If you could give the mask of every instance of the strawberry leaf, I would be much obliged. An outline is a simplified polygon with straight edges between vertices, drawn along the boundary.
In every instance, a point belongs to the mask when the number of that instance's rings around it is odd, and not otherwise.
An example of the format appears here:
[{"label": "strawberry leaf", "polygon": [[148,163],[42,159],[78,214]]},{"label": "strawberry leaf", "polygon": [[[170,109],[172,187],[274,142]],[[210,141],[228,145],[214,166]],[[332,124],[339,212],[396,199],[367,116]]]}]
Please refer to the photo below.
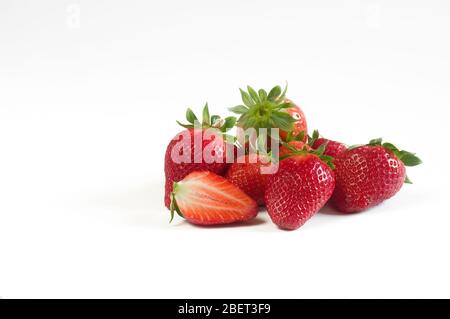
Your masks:
[{"label": "strawberry leaf", "polygon": [[308,144],[311,148],[313,146],[316,141],[320,136],[319,132],[316,128],[316,130],[314,130],[312,136],[308,136]]},{"label": "strawberry leaf", "polygon": [[277,99],[280,94],[281,94],[282,90],[280,86],[276,86],[270,90],[268,97],[268,100],[273,101]]},{"label": "strawberry leaf", "polygon": [[403,165],[410,167],[419,165],[423,163],[420,158],[415,155],[415,154],[403,151],[402,150],[400,160],[405,164]]},{"label": "strawberry leaf", "polygon": [[275,125],[275,127],[277,127],[285,131],[292,131],[293,129],[293,124],[296,120],[290,115],[287,113],[279,111],[275,111],[272,118]]},{"label": "strawberry leaf", "polygon": [[222,128],[222,132],[223,130],[224,132],[229,130],[235,126],[237,120],[236,117],[232,116],[225,118],[225,122]]},{"label": "strawberry leaf", "polygon": [[404,183],[407,184],[413,184],[411,180],[410,180],[408,176],[406,176],[405,179]]},{"label": "strawberry leaf", "polygon": [[372,139],[369,143],[370,146],[380,146],[382,142],[382,138],[375,138],[377,139]]},{"label": "strawberry leaf", "polygon": [[318,130],[317,129],[313,131],[313,136],[312,134],[313,139],[317,140],[320,136],[320,134]]},{"label": "strawberry leaf", "polygon": [[285,109],[290,108],[294,105],[290,102],[286,102],[281,104],[277,107],[280,109]]},{"label": "strawberry leaf", "polygon": [[348,151],[356,149],[360,147],[365,146],[364,144],[354,144],[356,145],[352,145],[348,147]]},{"label": "strawberry leaf", "polygon": [[293,134],[292,131],[289,131],[286,137],[286,142],[289,142],[294,140]]},{"label": "strawberry leaf", "polygon": [[267,136],[263,134],[260,134],[257,139],[257,151],[260,153],[267,155]]},{"label": "strawberry leaf", "polygon": [[323,143],[323,144],[319,146],[316,150],[316,151],[319,155],[323,155],[326,149],[326,147],[328,143]]},{"label": "strawberry leaf", "polygon": [[422,160],[413,153],[403,150],[401,150],[397,147],[391,143],[387,143],[387,142],[382,144],[382,139],[375,139],[371,141],[370,141],[368,145],[371,146],[382,146],[386,149],[391,151],[398,159],[402,161],[404,165],[410,167],[419,165],[423,163]]},{"label": "strawberry leaf", "polygon": [[253,100],[255,103],[259,103],[262,101],[259,98],[258,94],[256,92],[252,87],[248,86],[247,85],[247,89],[250,96]]},{"label": "strawberry leaf", "polygon": [[258,92],[260,100],[263,101],[265,101],[267,98],[267,93],[264,89],[260,89]]},{"label": "strawberry leaf", "polygon": [[283,91],[280,96],[279,95],[278,101],[284,100],[287,92],[288,87],[288,83],[286,83],[286,85]]},{"label": "strawberry leaf", "polygon": [[294,137],[296,139],[294,140],[301,141],[303,142],[305,138],[305,131],[301,131],[299,134]]},{"label": "strawberry leaf", "polygon": [[206,103],[203,109],[202,116],[202,124],[208,126],[212,125],[211,124],[211,121],[209,112],[208,103]]},{"label": "strawberry leaf", "polygon": [[395,154],[395,152],[399,152],[399,150],[396,146],[391,143],[383,143],[383,147],[384,147],[394,152]]},{"label": "strawberry leaf", "polygon": [[198,120],[194,112],[189,108],[188,108],[186,112],[186,118],[189,123],[194,124],[195,121],[199,121]]},{"label": "strawberry leaf", "polygon": [[254,103],[251,98],[249,94],[241,89],[240,89],[242,100],[244,104],[248,107],[250,107],[254,105]]},{"label": "strawberry leaf", "polygon": [[243,105],[239,105],[234,107],[229,108],[230,111],[237,114],[242,114],[246,113],[249,109]]},{"label": "strawberry leaf", "polygon": [[215,126],[214,125],[216,122],[217,121],[221,119],[222,118],[218,115],[212,115],[211,118],[211,125]]},{"label": "strawberry leaf", "polygon": [[181,123],[177,120],[176,119],[177,124],[178,124],[183,127],[187,129],[189,129],[194,128],[194,125],[192,124],[185,124]]}]

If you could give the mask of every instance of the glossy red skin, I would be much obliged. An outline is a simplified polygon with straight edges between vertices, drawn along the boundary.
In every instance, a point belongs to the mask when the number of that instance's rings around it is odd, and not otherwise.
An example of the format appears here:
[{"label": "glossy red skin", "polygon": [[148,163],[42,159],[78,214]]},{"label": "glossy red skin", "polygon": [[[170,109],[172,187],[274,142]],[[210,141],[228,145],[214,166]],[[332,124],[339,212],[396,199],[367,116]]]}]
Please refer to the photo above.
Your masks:
[{"label": "glossy red skin", "polygon": [[327,143],[328,143],[325,149],[324,155],[335,157],[341,153],[347,150],[347,146],[341,143],[323,138],[320,138],[315,141],[313,145],[313,149],[318,149],[322,144]]},{"label": "glossy red skin", "polygon": [[[293,125],[293,130],[291,135],[296,136],[302,132],[305,134],[304,141],[305,143],[307,140],[307,123],[306,118],[303,112],[300,107],[294,104],[294,106],[286,110],[293,118],[297,120]],[[288,133],[288,132],[281,130],[279,131],[281,139],[286,140]]]},{"label": "glossy red skin", "polygon": [[[209,138],[203,138],[202,143],[202,148],[196,151],[197,153],[202,152],[205,147],[211,143],[214,143],[214,150],[222,154],[222,163],[206,163],[204,160],[200,163],[194,163],[195,150],[194,147],[195,134],[202,134],[202,138],[204,135],[204,131],[199,130],[189,129],[187,131],[191,137],[189,142],[181,137],[183,132],[176,135],[171,141],[166,149],[165,158],[165,175],[166,179],[165,184],[165,195],[164,199],[165,205],[168,209],[170,206],[170,195],[173,189],[173,183],[181,180],[193,171],[210,171],[219,175],[223,175],[228,167],[226,160],[225,144],[222,138],[215,139]],[[172,150],[174,147],[181,139],[185,145],[191,149],[191,163],[176,163],[172,161],[171,156]]]},{"label": "glossy red skin", "polygon": [[[257,205],[265,205],[264,196],[268,175],[266,174],[261,174],[261,167],[268,164],[262,163],[260,157],[255,154],[241,156],[237,162],[230,165],[225,176],[229,181],[238,187],[259,204]],[[240,164],[240,160],[246,161]]]},{"label": "glossy red skin", "polygon": [[[306,147],[307,151],[311,149],[309,145],[301,141],[290,141],[292,142],[288,142],[288,144],[298,150],[302,150]],[[285,156],[293,153],[293,152],[284,146],[280,146],[279,154],[279,158],[281,158]]]},{"label": "glossy red skin", "polygon": [[325,163],[320,160],[316,155],[308,154],[306,155],[297,155],[281,161],[278,172],[271,176],[269,178],[265,194],[265,199],[268,213],[274,223],[283,229],[290,230],[294,230],[300,227],[318,211],[323,207],[332,195],[335,185],[335,178],[333,170]]},{"label": "glossy red skin", "polygon": [[342,153],[335,158],[336,188],[331,201],[334,206],[340,211],[346,213],[359,212],[375,206],[392,197],[399,191],[404,183],[406,176],[406,170],[404,164],[390,151],[380,146],[362,146]]}]

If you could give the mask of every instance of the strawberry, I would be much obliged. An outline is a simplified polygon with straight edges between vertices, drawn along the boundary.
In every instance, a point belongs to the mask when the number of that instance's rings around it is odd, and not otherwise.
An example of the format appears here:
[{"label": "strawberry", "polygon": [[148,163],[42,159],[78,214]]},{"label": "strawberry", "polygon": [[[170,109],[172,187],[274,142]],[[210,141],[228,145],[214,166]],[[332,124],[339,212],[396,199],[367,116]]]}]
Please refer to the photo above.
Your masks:
[{"label": "strawberry", "polygon": [[331,158],[314,151],[298,151],[288,158],[280,161],[278,172],[269,177],[266,189],[265,196],[266,205],[268,213],[274,223],[283,229],[292,230],[296,229],[300,227],[319,210],[321,209],[332,195],[335,185],[335,177],[332,168]]},{"label": "strawberry", "polygon": [[266,165],[269,165],[268,161],[264,160],[261,155],[256,154],[252,154],[240,156],[235,163],[231,164],[225,176],[230,182],[237,186],[253,199],[260,205],[264,205],[264,195],[268,174],[261,174],[261,168]]},{"label": "strawberry", "polygon": [[[224,174],[228,166],[226,158],[227,151],[233,153],[234,149],[228,146],[223,137],[223,133],[230,128],[234,126],[236,120],[233,116],[222,120],[219,116],[214,115],[210,117],[209,111],[207,103],[203,110],[203,120],[201,124],[191,109],[187,109],[186,116],[189,124],[183,124],[176,122],[187,129],[179,133],[173,138],[167,147],[165,155],[165,174],[166,178],[165,187],[165,207],[170,208],[170,196],[173,187],[173,183],[181,180],[191,172],[204,170],[211,171],[218,174]],[[196,147],[196,141],[201,141]],[[174,157],[180,157],[177,161]]]},{"label": "strawberry", "polygon": [[301,109],[291,101],[285,98],[287,88],[282,92],[281,86],[276,86],[268,93],[261,88],[257,93],[251,86],[247,87],[248,92],[240,90],[243,104],[230,108],[230,111],[240,115],[237,125],[245,130],[249,128],[253,128],[257,130],[264,128],[268,129],[275,128],[280,129],[279,135],[285,139],[289,133],[296,136],[304,131],[305,143],[306,137],[307,125],[305,117]]},{"label": "strawberry", "polygon": [[368,145],[352,148],[339,154],[336,158],[334,163],[336,167],[336,188],[332,200],[332,204],[340,211],[346,213],[357,212],[362,211],[377,205],[394,196],[401,188],[404,183],[411,183],[407,176],[405,166],[415,166],[421,164],[421,160],[414,154],[405,151],[401,151],[396,147],[390,143],[382,143],[382,139],[376,139],[371,141]]},{"label": "strawberry", "polygon": [[256,217],[258,211],[258,207],[257,203],[236,186],[224,178],[209,171],[195,171],[186,176],[182,181],[174,183],[173,190],[171,194],[171,222],[175,212],[193,224],[204,225],[226,224],[246,221]]},{"label": "strawberry", "polygon": [[285,101],[291,103],[292,107],[286,109],[286,112],[289,114],[296,120],[293,125],[293,131],[289,132],[282,130],[280,132],[280,137],[284,140],[286,140],[289,133],[293,136],[298,136],[303,133],[303,142],[307,142],[307,125],[306,118],[301,108],[290,100],[286,99]]},{"label": "strawberry", "polygon": [[320,146],[325,145],[324,155],[335,157],[345,150],[347,150],[347,146],[345,144],[331,140],[323,138],[320,137],[319,132],[315,130],[312,137],[309,138],[309,144],[313,149],[317,150]]}]

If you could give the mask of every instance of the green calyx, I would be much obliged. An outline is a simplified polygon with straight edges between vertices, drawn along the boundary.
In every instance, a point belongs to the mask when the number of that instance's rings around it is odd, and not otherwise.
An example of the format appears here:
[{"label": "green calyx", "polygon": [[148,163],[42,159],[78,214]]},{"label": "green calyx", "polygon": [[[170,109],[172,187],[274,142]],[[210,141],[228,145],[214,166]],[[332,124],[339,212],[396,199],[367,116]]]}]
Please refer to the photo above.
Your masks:
[{"label": "green calyx", "polygon": [[283,160],[293,156],[299,155],[303,155],[312,154],[317,156],[332,169],[334,170],[335,168],[333,161],[334,163],[334,157],[330,156],[324,155],[324,153],[326,149],[326,144],[322,144],[318,149],[314,150],[308,150],[306,146],[301,150],[299,150],[292,146],[287,143],[282,143],[283,146],[292,152],[291,154],[288,154],[280,158],[280,160]]},{"label": "green calyx", "polygon": [[299,141],[303,142],[305,137],[305,132],[303,131],[302,130],[299,134],[295,135],[292,134],[292,131],[289,131],[287,135],[285,140],[286,142]]},{"label": "green calyx", "polygon": [[184,124],[177,121],[178,124],[183,127],[188,129],[195,128],[216,128],[223,132],[225,132],[229,130],[235,126],[237,119],[233,116],[222,118],[218,115],[214,115],[210,116],[209,108],[207,102],[203,108],[202,117],[202,121],[200,122],[194,112],[189,108],[187,109],[186,114],[186,119],[189,124]]},{"label": "green calyx", "polygon": [[401,150],[391,143],[386,142],[384,143],[382,142],[382,138],[376,138],[378,139],[374,139],[369,142],[368,146],[381,146],[393,152],[396,157],[402,161],[404,165],[410,167],[419,165],[423,163],[422,160],[413,153],[403,150]]},{"label": "green calyx", "polygon": [[262,89],[257,92],[251,87],[247,85],[247,91],[240,89],[243,104],[228,109],[231,110],[230,111],[240,115],[237,124],[244,129],[253,128],[257,130],[260,128],[278,128],[288,132],[293,131],[293,123],[297,121],[284,110],[294,106],[291,102],[286,99],[287,85],[283,92],[280,86],[276,86],[271,89],[269,93]]},{"label": "green calyx", "polygon": [[[422,164],[422,160],[413,153],[403,150],[401,150],[393,144],[387,142],[383,143],[382,138],[379,138],[371,140],[367,146],[381,146],[388,150],[389,150],[401,161],[402,161],[405,166],[410,167],[416,166]],[[408,178],[410,177],[406,176],[405,181],[405,183],[410,184],[412,184],[412,181]]]},{"label": "green calyx", "polygon": [[175,181],[173,185],[173,190],[170,196],[171,201],[170,208],[171,217],[169,222],[170,224],[173,220],[175,211],[180,217],[184,218],[177,204],[175,196],[178,188],[178,185]]},{"label": "green calyx", "polygon": [[318,130],[316,130],[318,129],[314,130],[312,136],[308,136],[308,144],[310,147],[314,147],[313,146],[316,141],[316,140],[320,138],[320,134]]}]

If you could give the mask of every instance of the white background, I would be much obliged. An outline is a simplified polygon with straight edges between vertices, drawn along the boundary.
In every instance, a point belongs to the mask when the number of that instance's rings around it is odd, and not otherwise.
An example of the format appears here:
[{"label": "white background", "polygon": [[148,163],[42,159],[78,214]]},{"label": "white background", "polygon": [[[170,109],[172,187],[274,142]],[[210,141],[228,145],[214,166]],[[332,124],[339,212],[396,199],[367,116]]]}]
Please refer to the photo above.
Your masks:
[{"label": "white background", "polygon": [[[198,1],[48,1],[2,0],[0,6],[0,297],[156,297],[167,298],[226,297],[238,298],[391,297],[450,297],[450,214],[446,200],[448,196],[448,111],[450,104],[450,3],[446,1]],[[169,225],[169,213],[163,206],[163,156],[167,143],[179,129],[174,120],[184,118],[185,107],[192,106],[198,113],[206,100],[214,113],[227,114],[226,108],[240,103],[238,88],[247,84],[267,88],[289,81],[289,96],[303,107],[311,128],[320,128],[323,134],[349,144],[362,143],[380,136],[420,155],[426,164],[408,171],[415,185],[405,186],[395,198],[365,213],[343,216],[328,208],[317,214],[302,228],[293,232],[279,231],[262,212],[250,227],[197,228],[179,219]]]}]

